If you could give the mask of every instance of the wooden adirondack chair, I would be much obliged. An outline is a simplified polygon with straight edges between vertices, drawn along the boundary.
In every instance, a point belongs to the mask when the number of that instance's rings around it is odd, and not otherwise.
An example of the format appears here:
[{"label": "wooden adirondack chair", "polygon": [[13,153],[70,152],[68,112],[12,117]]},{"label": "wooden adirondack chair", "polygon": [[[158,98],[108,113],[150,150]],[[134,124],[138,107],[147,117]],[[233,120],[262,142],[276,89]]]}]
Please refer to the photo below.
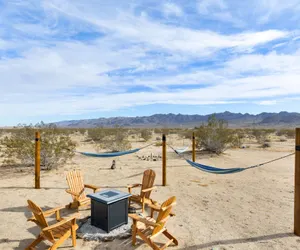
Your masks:
[{"label": "wooden adirondack chair", "polygon": [[66,206],[69,208],[80,208],[78,207],[86,206],[90,204],[90,198],[87,197],[85,192],[85,188],[88,188],[93,189],[94,193],[100,190],[100,188],[96,186],[87,184],[84,184],[84,183],[81,171],[77,170],[73,170],[69,172],[68,172],[66,176],[67,184],[68,182],[69,189],[66,190],[66,192],[72,195],[73,202]]},{"label": "wooden adirondack chair", "polygon": [[129,206],[132,201],[135,202],[140,203],[142,206],[142,212],[144,212],[145,206],[145,204],[152,204],[155,202],[150,199],[150,195],[152,191],[153,190],[157,187],[153,186],[156,175],[154,171],[150,169],[149,169],[145,171],[144,172],[143,177],[142,184],[136,184],[130,185],[126,188],[128,188],[128,191],[131,195],[131,192],[132,188],[141,187],[141,191],[139,195],[132,195],[129,199]]},{"label": "wooden adirondack chair", "polygon": [[[62,244],[68,237],[72,236],[72,244],[75,248],[76,244],[76,230],[78,229],[78,225],[76,223],[76,218],[78,214],[65,218],[62,218],[59,211],[65,207],[60,207],[51,209],[46,211],[42,211],[42,209],[30,200],[28,200],[28,207],[34,215],[27,220],[34,222],[41,228],[41,232],[38,236],[29,246],[24,249],[28,250],[32,250],[38,244],[42,241],[47,240],[54,244],[48,250],[54,250]],[[52,225],[49,225],[46,220],[46,217],[53,215],[55,212],[56,216],[56,219],[58,222]]]},{"label": "wooden adirondack chair", "polygon": [[[141,217],[136,214],[129,214],[129,218],[130,216],[133,220],[132,231],[132,244],[135,245],[136,243],[136,235],[140,236],[151,248],[155,250],[159,250],[164,249],[172,243],[178,246],[178,242],[175,237],[171,235],[165,227],[166,222],[171,215],[172,208],[176,203],[176,197],[174,196],[167,200],[159,207],[150,204],[151,210],[151,214],[154,214],[153,210],[158,212],[158,215],[156,219],[153,218],[153,216],[145,217]],[[166,244],[160,247],[152,240],[162,234],[170,240]]]}]

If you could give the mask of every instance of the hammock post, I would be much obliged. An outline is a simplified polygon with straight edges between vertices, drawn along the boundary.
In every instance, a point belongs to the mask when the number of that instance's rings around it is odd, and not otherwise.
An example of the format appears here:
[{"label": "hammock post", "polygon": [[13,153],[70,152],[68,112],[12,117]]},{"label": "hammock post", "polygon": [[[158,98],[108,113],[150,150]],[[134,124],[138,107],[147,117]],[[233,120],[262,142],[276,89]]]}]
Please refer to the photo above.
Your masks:
[{"label": "hammock post", "polygon": [[164,133],[162,136],[162,185],[164,186],[168,185],[166,183],[166,137]]},{"label": "hammock post", "polygon": [[295,151],[296,149],[295,156],[295,177],[294,204],[294,234],[298,236],[300,236],[300,128],[296,128],[296,138],[295,145],[296,143]]},{"label": "hammock post", "polygon": [[40,189],[40,132],[36,132],[35,137],[35,189]]},{"label": "hammock post", "polygon": [[193,132],[192,139],[192,160],[194,163],[196,159],[195,148],[195,132]]}]

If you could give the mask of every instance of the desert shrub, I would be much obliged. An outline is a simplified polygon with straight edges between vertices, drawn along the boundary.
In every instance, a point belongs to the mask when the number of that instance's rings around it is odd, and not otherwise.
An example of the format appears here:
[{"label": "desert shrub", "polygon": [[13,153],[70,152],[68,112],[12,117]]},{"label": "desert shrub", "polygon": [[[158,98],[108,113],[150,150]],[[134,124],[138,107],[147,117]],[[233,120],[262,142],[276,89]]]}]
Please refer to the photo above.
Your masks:
[{"label": "desert shrub", "polygon": [[104,128],[100,127],[96,128],[94,128],[88,129],[88,138],[94,141],[95,142],[101,142],[107,134],[104,132],[106,132]]},{"label": "desert shrub", "polygon": [[154,131],[154,133],[159,134],[163,133],[162,132],[162,129],[160,128],[155,128]]},{"label": "desert shrub", "polygon": [[281,129],[277,131],[276,134],[278,136],[286,136],[288,138],[295,138],[295,130],[293,129]]},{"label": "desert shrub", "polygon": [[142,130],[141,131],[141,138],[142,138],[146,141],[147,141],[152,138],[152,130],[148,129],[144,129]]},{"label": "desert shrub", "polygon": [[253,129],[252,133],[256,140],[259,144],[263,144],[267,139],[267,135],[268,136],[265,130],[261,129]]},{"label": "desert shrub", "polygon": [[170,133],[170,129],[166,128],[162,128],[161,131],[162,134],[168,135]]},{"label": "desert shrub", "polygon": [[162,146],[162,142],[157,142],[153,145],[157,147],[158,147]]},{"label": "desert shrub", "polygon": [[240,148],[242,145],[244,141],[244,139],[248,136],[245,130],[243,129],[235,129],[233,130],[232,128],[232,139],[231,146],[235,148]]},{"label": "desert shrub", "polygon": [[0,141],[1,146],[1,153],[4,160],[3,164],[9,164],[13,165],[17,164],[21,164],[25,166],[30,166],[34,165],[35,157],[35,131],[39,130],[41,134],[41,166],[48,170],[54,167],[57,167],[63,164],[74,156],[74,152],[76,145],[69,136],[65,134],[54,125],[46,125],[43,123],[39,123],[34,126],[30,125],[19,125],[17,129],[12,133],[10,137],[6,136]]},{"label": "desert shrub", "polygon": [[263,148],[267,148],[271,147],[271,144],[269,142],[266,142],[262,143],[261,147]]},{"label": "desert shrub", "polygon": [[103,129],[104,133],[104,137],[103,135],[98,141],[94,141],[96,142],[96,149],[98,150],[102,148],[102,149],[106,149],[115,152],[127,150],[131,148],[131,144],[128,139],[128,129],[123,128],[119,127],[115,127],[117,128]]},{"label": "desert shrub", "polygon": [[232,144],[234,140],[232,131],[228,128],[228,123],[224,120],[220,119],[222,120],[217,119],[215,115],[213,115],[208,118],[208,122],[207,125],[202,125],[196,130],[197,142],[197,147],[206,150],[219,154],[225,151],[228,145]]}]

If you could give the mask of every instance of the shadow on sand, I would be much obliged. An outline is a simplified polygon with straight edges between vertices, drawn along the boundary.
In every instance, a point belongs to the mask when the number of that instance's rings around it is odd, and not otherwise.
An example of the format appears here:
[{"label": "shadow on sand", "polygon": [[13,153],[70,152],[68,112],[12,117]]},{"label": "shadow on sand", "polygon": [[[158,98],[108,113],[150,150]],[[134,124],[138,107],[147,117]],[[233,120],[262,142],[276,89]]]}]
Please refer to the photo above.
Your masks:
[{"label": "shadow on sand", "polygon": [[279,233],[277,234],[265,235],[261,236],[245,238],[240,239],[222,240],[205,243],[199,245],[191,246],[187,246],[183,248],[180,249],[184,250],[194,250],[207,248],[211,248],[216,246],[229,245],[247,243],[256,242],[270,240],[283,238],[290,237],[297,237],[292,233]]}]

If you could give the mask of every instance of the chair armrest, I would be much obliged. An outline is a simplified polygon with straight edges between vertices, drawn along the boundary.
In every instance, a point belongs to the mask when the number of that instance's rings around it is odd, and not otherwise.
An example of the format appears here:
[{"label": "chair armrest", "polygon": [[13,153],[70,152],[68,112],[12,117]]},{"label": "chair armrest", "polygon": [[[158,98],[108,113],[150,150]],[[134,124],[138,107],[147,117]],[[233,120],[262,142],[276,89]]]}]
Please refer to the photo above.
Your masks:
[{"label": "chair armrest", "polygon": [[59,222],[56,223],[50,226],[43,228],[43,231],[50,231],[67,223],[68,222],[72,221],[73,219],[76,225],[76,218],[79,217],[79,214],[76,214],[74,215],[64,219]]},{"label": "chair armrest", "polygon": [[128,192],[131,193],[131,189],[134,188],[142,186],[142,184],[131,184],[133,185],[128,185],[127,188],[128,188]]},{"label": "chair armrest", "polygon": [[101,189],[100,188],[100,187],[93,185],[88,184],[84,184],[85,189],[86,188],[93,189],[94,192]]},{"label": "chair armrest", "polygon": [[[151,214],[153,214],[153,211],[159,212],[160,210],[164,211],[167,209],[165,208],[161,208],[161,205],[148,204],[148,205],[151,209]],[[172,217],[176,215],[176,214],[171,212],[170,215]],[[173,204],[175,204],[174,202]]]},{"label": "chair armrest", "polygon": [[70,194],[75,196],[78,197],[80,196],[80,193],[76,193],[70,190],[71,189],[66,189],[65,191]]},{"label": "chair armrest", "polygon": [[145,189],[142,189],[141,192],[148,192],[153,190],[157,188],[158,187],[154,186],[153,187]]},{"label": "chair armrest", "polygon": [[152,204],[148,204],[148,206],[152,209],[156,211],[159,211],[160,210],[160,206],[159,206]]},{"label": "chair armrest", "polygon": [[43,211],[44,216],[46,217],[51,215],[55,213],[60,210],[64,209],[66,207],[62,206],[60,207],[58,207],[50,209],[49,210]]},{"label": "chair armrest", "polygon": [[127,215],[135,221],[138,221],[145,224],[146,225],[153,226],[154,228],[157,224],[153,222],[149,221],[146,219],[141,217],[136,214],[129,214]]},{"label": "chair armrest", "polygon": [[133,188],[138,187],[143,185],[141,184],[131,184],[133,185],[128,185],[127,188]]}]

